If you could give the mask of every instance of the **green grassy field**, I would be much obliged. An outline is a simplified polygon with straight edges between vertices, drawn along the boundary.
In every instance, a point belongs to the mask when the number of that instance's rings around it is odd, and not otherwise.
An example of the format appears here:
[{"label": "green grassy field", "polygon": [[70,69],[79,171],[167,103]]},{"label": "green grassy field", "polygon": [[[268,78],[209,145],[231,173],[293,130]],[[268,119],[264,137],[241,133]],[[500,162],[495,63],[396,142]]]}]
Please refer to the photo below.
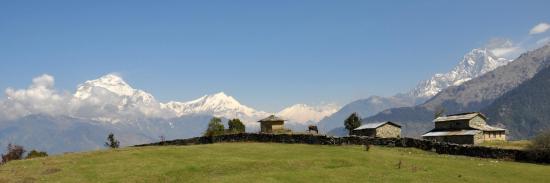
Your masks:
[{"label": "green grassy field", "polygon": [[372,147],[367,153],[361,146],[329,146],[294,144],[248,143],[223,143],[206,145],[128,148],[81,153],[75,153],[28,160],[14,161],[0,167],[0,182],[500,182],[550,182],[550,166],[483,159],[459,156],[440,155],[411,148]]},{"label": "green grassy field", "polygon": [[516,141],[490,141],[479,144],[481,146],[494,147],[506,149],[526,149],[531,143],[530,141],[526,140],[520,140]]}]

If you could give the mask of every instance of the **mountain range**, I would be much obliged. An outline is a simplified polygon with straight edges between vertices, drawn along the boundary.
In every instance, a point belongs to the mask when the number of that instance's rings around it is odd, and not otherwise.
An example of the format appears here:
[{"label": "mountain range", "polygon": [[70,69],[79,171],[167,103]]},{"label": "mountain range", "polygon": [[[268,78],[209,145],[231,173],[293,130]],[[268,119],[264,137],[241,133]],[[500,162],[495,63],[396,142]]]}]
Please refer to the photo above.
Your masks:
[{"label": "mountain range", "polygon": [[326,118],[320,121],[319,125],[323,132],[328,132],[333,129],[343,126],[343,122],[351,113],[356,112],[361,116],[367,117],[388,109],[393,108],[409,107],[424,103],[429,98],[433,97],[441,91],[449,87],[461,85],[461,84],[511,62],[509,59],[497,57],[488,48],[474,49],[464,55],[458,64],[449,72],[442,74],[436,74],[429,79],[421,82],[414,88],[409,91],[404,93],[400,93],[390,97],[372,96],[368,98],[355,101],[343,106],[341,110]]},{"label": "mountain range", "polygon": [[[364,121],[391,121],[400,122],[407,130],[405,136],[417,136],[433,127],[432,121],[435,110],[442,109],[448,114],[475,111],[488,111],[488,123],[499,127],[508,128],[510,134],[510,138],[514,139],[535,136],[534,130],[545,126],[534,125],[533,121],[524,124],[523,128],[527,128],[531,130],[525,130],[515,127],[521,120],[512,122],[511,119],[505,119],[502,117],[518,112],[503,110],[511,107],[504,107],[506,102],[499,98],[506,96],[511,97],[507,93],[518,90],[522,92],[521,84],[533,78],[536,74],[550,65],[550,45],[546,45],[535,50],[524,53],[512,62],[506,65],[499,67],[476,78],[474,78],[457,86],[452,86],[440,92],[435,96],[423,104],[412,107],[408,107],[394,108],[383,111],[373,116],[365,118]],[[495,106],[491,106],[495,101],[499,101]],[[532,86],[530,90],[539,90]],[[528,107],[518,105],[513,108],[524,107]],[[536,119],[537,116],[530,116]]]},{"label": "mountain range", "polygon": [[170,101],[165,103],[157,101],[153,95],[142,90],[133,88],[119,76],[115,74],[108,74],[97,79],[87,81],[79,85],[74,93],[60,92],[54,89],[54,78],[46,74],[33,79],[33,83],[27,88],[18,90],[10,88],[6,90],[6,99],[0,101],[0,142],[0,146],[10,143],[24,144],[30,148],[35,148],[54,153],[88,150],[102,147],[104,139],[109,132],[115,133],[121,141],[122,145],[127,145],[157,141],[161,135],[168,139],[198,136],[206,129],[208,121],[213,117],[219,117],[225,119],[240,118],[247,127],[248,131],[258,131],[258,120],[273,114],[277,114],[288,120],[288,127],[301,131],[305,130],[306,125],[315,123],[339,109],[336,105],[330,104],[314,107],[303,104],[294,105],[276,113],[270,113],[254,109],[242,104],[234,98],[222,92],[211,95],[207,95],[191,101],[183,102]]},{"label": "mountain range", "polygon": [[513,61],[497,57],[486,49],[475,49],[465,55],[458,65],[448,73],[435,75],[407,92],[388,97],[374,96],[349,103],[341,108],[333,104],[314,106],[296,104],[275,113],[266,112],[249,107],[223,92],[205,96],[189,101],[178,101],[158,102],[152,94],[132,87],[116,74],[108,74],[97,79],[87,81],[79,85],[74,93],[57,91],[54,87],[55,79],[47,74],[34,78],[31,85],[24,89],[6,88],[6,98],[0,101],[0,147],[10,143],[22,144],[31,149],[43,150],[53,153],[88,150],[102,148],[106,135],[111,132],[115,133],[123,145],[128,145],[158,141],[161,136],[167,139],[183,138],[201,135],[211,117],[219,117],[224,119],[239,118],[245,123],[248,131],[257,131],[258,125],[257,120],[272,114],[278,115],[289,121],[286,126],[296,131],[304,131],[308,125],[317,124],[322,132],[342,133],[343,120],[354,111],[364,117],[365,122],[393,120],[403,125],[404,136],[417,136],[431,128],[434,111],[443,108],[447,114],[470,111],[484,111],[489,117],[489,123],[498,127],[509,128],[512,139],[530,137],[541,129],[550,126],[546,121],[550,119],[545,112],[547,101],[538,99],[547,98],[546,88],[550,62],[550,46],[546,45],[540,48],[523,54]]}]

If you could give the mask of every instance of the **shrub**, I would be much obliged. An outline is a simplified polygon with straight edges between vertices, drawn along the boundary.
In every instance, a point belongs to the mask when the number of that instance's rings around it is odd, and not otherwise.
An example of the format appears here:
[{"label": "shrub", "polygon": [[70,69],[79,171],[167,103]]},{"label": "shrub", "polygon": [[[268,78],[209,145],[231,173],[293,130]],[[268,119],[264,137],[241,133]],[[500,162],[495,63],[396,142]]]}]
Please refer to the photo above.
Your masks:
[{"label": "shrub", "polygon": [[113,133],[110,133],[107,138],[107,142],[105,142],[105,146],[111,148],[118,148],[120,144],[121,143],[117,140],[116,139]]},{"label": "shrub", "polygon": [[23,158],[23,154],[26,152],[22,146],[16,145],[10,143],[7,147],[7,153],[2,155],[2,162],[0,163],[4,164],[10,161],[15,160],[19,160]]},{"label": "shrub", "polygon": [[34,150],[32,150],[27,154],[26,159],[28,159],[42,157],[46,157],[48,156],[47,152],[40,151]]},{"label": "shrub", "polygon": [[346,119],[344,123],[345,127],[349,132],[349,134],[351,134],[353,130],[357,128],[361,125],[362,121],[358,114],[354,112]]},{"label": "shrub", "polygon": [[529,147],[530,150],[535,150],[539,151],[541,150],[546,151],[550,151],[550,130],[547,130],[539,134],[534,138],[531,141],[531,143]]},{"label": "shrub", "polygon": [[204,135],[206,136],[210,136],[223,135],[225,130],[220,118],[215,117],[210,120],[210,121]]},{"label": "shrub", "polygon": [[244,133],[245,131],[245,125],[239,120],[241,119],[236,118],[235,119],[229,120],[228,123],[229,132],[232,133]]}]

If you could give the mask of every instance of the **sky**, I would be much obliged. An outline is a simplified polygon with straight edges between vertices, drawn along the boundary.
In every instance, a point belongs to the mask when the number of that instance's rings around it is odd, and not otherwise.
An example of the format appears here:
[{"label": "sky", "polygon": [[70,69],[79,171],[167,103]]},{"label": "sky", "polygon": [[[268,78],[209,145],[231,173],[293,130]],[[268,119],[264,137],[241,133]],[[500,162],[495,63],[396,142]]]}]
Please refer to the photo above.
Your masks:
[{"label": "sky", "polygon": [[249,106],[266,111],[277,111],[296,103],[314,104],[331,103],[343,105],[354,100],[374,95],[388,96],[411,89],[418,83],[434,74],[449,71],[471,49],[491,45],[492,40],[510,40],[518,50],[530,50],[539,43],[550,40],[548,30],[550,1],[327,1],[319,0],[243,1],[239,0],[215,1],[63,1],[16,0],[0,2],[0,91],[9,88],[26,88],[35,77],[45,74],[55,77],[55,89],[74,93],[78,84],[115,72],[132,86],[153,94],[160,101],[188,101],[205,95],[223,91]]}]

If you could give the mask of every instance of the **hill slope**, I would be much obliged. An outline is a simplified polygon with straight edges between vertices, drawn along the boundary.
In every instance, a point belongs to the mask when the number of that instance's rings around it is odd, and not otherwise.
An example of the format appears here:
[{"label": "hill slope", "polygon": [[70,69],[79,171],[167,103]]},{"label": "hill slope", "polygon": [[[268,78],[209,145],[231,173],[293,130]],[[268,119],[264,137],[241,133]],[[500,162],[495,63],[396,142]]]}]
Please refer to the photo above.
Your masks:
[{"label": "hill slope", "polygon": [[0,182],[36,181],[45,182],[236,182],[363,182],[367,180],[371,182],[549,182],[550,178],[545,174],[550,171],[550,166],[490,160],[456,156],[439,155],[414,149],[374,147],[367,152],[360,146],[329,146],[290,144],[228,143],[222,144],[133,148],[72,154],[12,162],[0,167]]},{"label": "hill slope", "polygon": [[416,87],[405,93],[401,93],[391,97],[386,97],[372,96],[368,98],[355,101],[345,106],[338,112],[322,120],[319,125],[323,132],[328,132],[335,128],[343,126],[343,120],[348,117],[351,113],[356,112],[362,116],[367,117],[388,109],[392,108],[409,107],[424,103],[427,100],[431,98],[441,91],[452,86],[457,86],[463,83],[507,64],[512,60],[496,57],[491,51],[486,48],[480,48],[474,49],[464,55],[461,61],[453,69],[446,73],[438,73],[429,79],[419,83]]},{"label": "hill slope", "polygon": [[537,134],[542,130],[550,128],[550,68],[547,68],[541,71],[530,80],[523,83],[515,89],[505,94],[496,100],[489,106],[482,111],[492,118],[488,119],[494,123],[498,123],[503,125],[510,129],[510,135],[519,138],[529,138]]}]

